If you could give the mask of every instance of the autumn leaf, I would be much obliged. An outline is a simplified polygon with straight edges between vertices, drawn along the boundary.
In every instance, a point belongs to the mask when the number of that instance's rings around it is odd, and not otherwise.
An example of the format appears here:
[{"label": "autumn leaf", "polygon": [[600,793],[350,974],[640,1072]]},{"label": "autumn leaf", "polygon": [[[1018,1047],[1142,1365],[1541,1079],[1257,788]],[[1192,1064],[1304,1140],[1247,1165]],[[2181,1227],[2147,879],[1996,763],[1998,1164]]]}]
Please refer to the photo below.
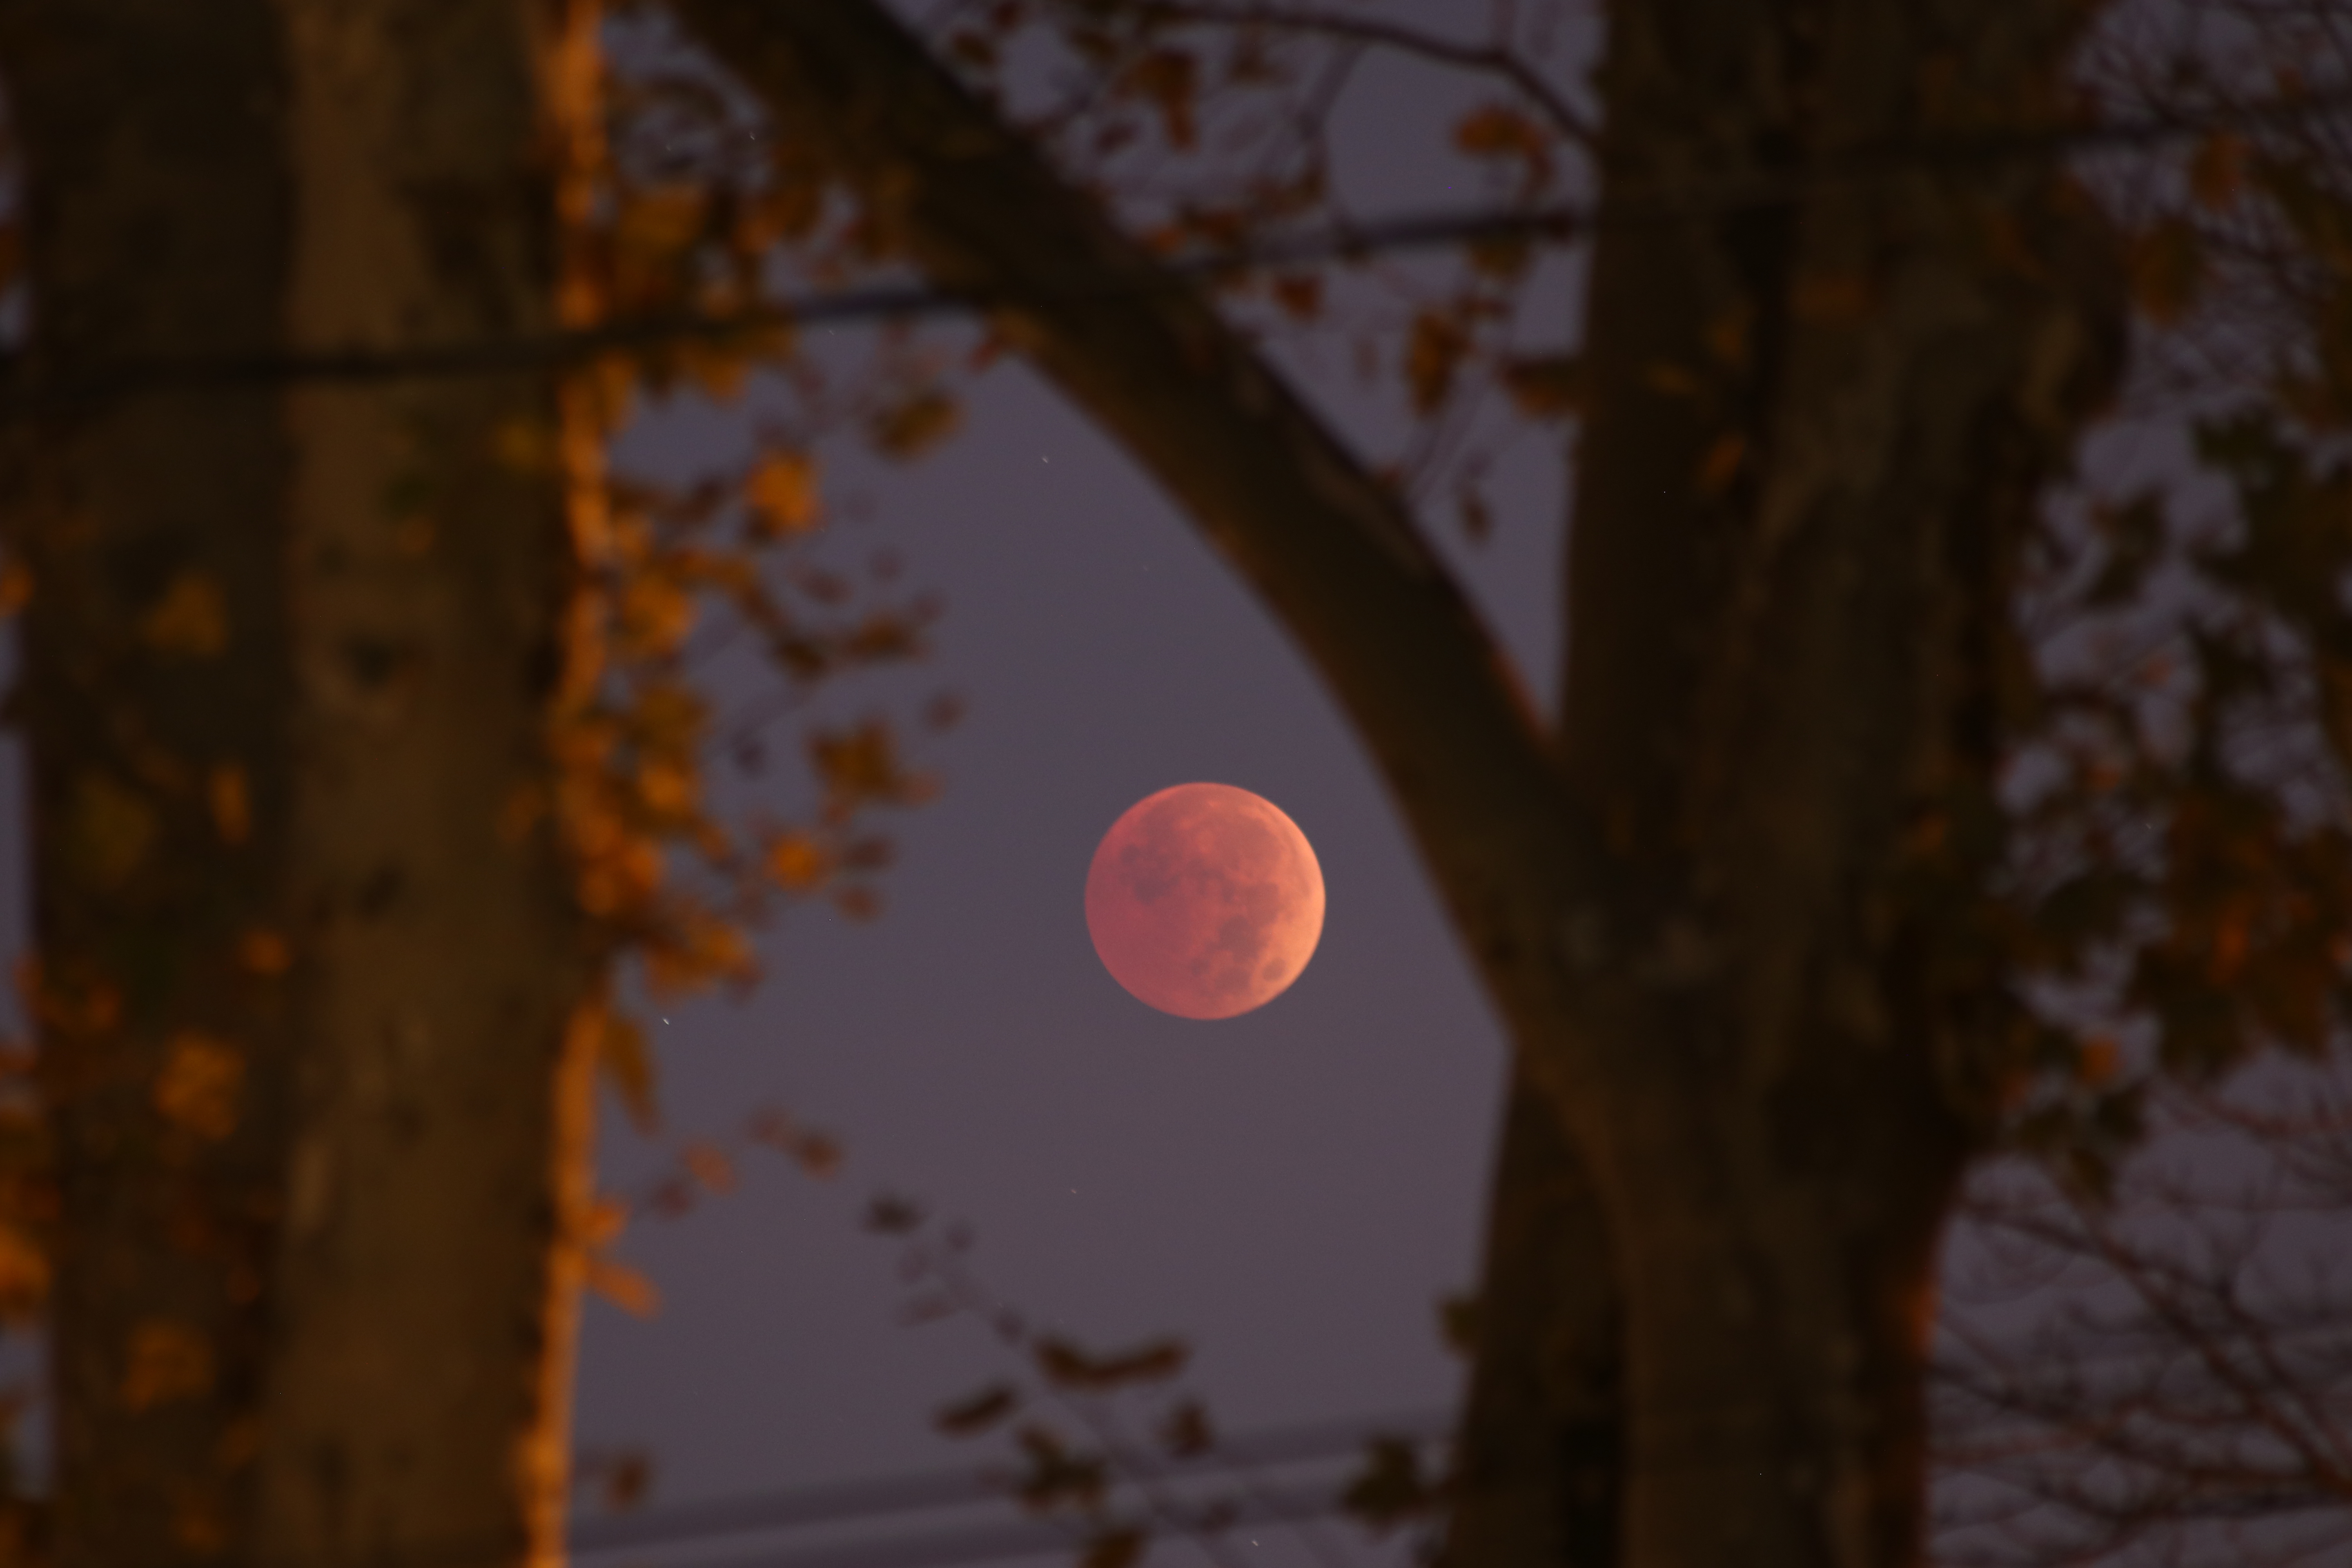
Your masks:
[{"label": "autumn leaf", "polygon": [[657,1314],[659,1308],[659,1292],[649,1278],[637,1269],[607,1258],[592,1256],[586,1262],[585,1281],[587,1288],[630,1315],[646,1320]]},{"label": "autumn leaf", "polygon": [[715,1195],[726,1194],[736,1187],[738,1179],[733,1162],[722,1150],[706,1141],[697,1140],[688,1142],[681,1152],[681,1159],[687,1170],[704,1189]]},{"label": "autumn leaf", "polygon": [[1143,55],[1122,73],[1118,86],[1124,95],[1146,100],[1159,111],[1170,143],[1180,149],[1191,149],[1196,139],[1195,100],[1198,95],[1198,66],[1192,53],[1171,48],[1159,48]]},{"label": "autumn leaf", "polygon": [[1468,342],[1461,325],[1450,317],[1435,310],[1424,310],[1415,317],[1408,336],[1403,366],[1404,376],[1414,409],[1424,416],[1434,411],[1449,394]]},{"label": "autumn leaf", "polygon": [[1512,360],[1504,365],[1501,384],[1515,406],[1523,416],[1540,419],[1564,418],[1580,412],[1587,394],[1587,378],[1583,363],[1576,354]]},{"label": "autumn leaf", "polygon": [[2235,204],[2244,184],[2249,145],[2243,133],[2224,129],[2207,137],[2191,156],[2189,176],[2191,196],[2208,211],[2221,212]]},{"label": "autumn leaf", "polygon": [[936,388],[926,388],[877,409],[869,418],[867,427],[871,442],[882,455],[897,460],[911,460],[952,435],[961,421],[961,406],[952,397]]},{"label": "autumn leaf", "polygon": [[1745,460],[1747,443],[1742,433],[1732,431],[1720,436],[1711,446],[1701,464],[1697,478],[1699,489],[1706,496],[1719,496],[1728,489],[1737,478]]},{"label": "autumn leaf", "polygon": [[878,1234],[899,1235],[910,1233],[923,1224],[923,1211],[910,1201],[892,1194],[880,1194],[872,1200],[865,1219],[865,1227]]},{"label": "autumn leaf", "polygon": [[1066,1502],[1085,1510],[1097,1505],[1107,1489],[1108,1476],[1100,1459],[1077,1458],[1051,1430],[1034,1425],[1022,1427],[1014,1436],[1030,1464],[1015,1492],[1024,1506],[1034,1512],[1045,1512]]},{"label": "autumn leaf", "polygon": [[232,846],[244,843],[250,835],[251,820],[250,795],[245,769],[236,763],[221,763],[213,767],[207,781],[207,800],[216,832],[224,842]]},{"label": "autumn leaf", "polygon": [[944,1435],[954,1436],[971,1436],[982,1432],[1013,1412],[1021,1403],[1018,1392],[1009,1384],[996,1383],[968,1397],[942,1407],[934,1416],[934,1426]]},{"label": "autumn leaf", "polygon": [[814,836],[795,829],[778,834],[769,844],[762,865],[768,876],[781,889],[793,893],[804,893],[821,885],[831,873],[831,858]]},{"label": "autumn leaf", "polygon": [[1525,184],[1530,190],[1549,178],[1551,169],[1551,143],[1542,128],[1524,111],[1506,104],[1487,104],[1474,110],[1455,125],[1453,141],[1457,149],[1471,157],[1517,162],[1523,167]]},{"label": "autumn leaf", "polygon": [[763,538],[775,539],[805,533],[816,528],[823,515],[815,459],[808,454],[794,452],[772,452],[764,456],[746,479],[744,491],[755,533]]},{"label": "autumn leaf", "polygon": [[29,1235],[15,1223],[0,1222],[0,1321],[16,1325],[37,1319],[47,1299],[52,1270],[47,1258]]},{"label": "autumn leaf", "polygon": [[1189,1359],[1190,1350],[1182,1342],[1171,1339],[1154,1342],[1125,1353],[1102,1357],[1091,1356],[1066,1339],[1051,1338],[1040,1342],[1034,1352],[1038,1367],[1047,1379],[1060,1386],[1087,1391],[1104,1391],[1131,1383],[1161,1381],[1180,1373]]},{"label": "autumn leaf", "polygon": [[640,1131],[651,1131],[659,1122],[654,1067],[646,1039],[639,1024],[625,1014],[615,1011],[607,1014],[599,1043],[598,1064]]},{"label": "autumn leaf", "polygon": [[807,1175],[820,1180],[828,1178],[839,1171],[844,1156],[840,1144],[834,1138],[821,1131],[805,1131],[792,1142],[789,1152]]},{"label": "autumn leaf", "polygon": [[119,1396],[125,1406],[135,1412],[206,1394],[215,1383],[215,1360],[211,1344],[194,1326],[168,1320],[148,1318],[133,1329],[127,1348]]},{"label": "autumn leaf", "polygon": [[178,657],[210,658],[218,656],[227,646],[229,629],[225,598],[217,584],[209,576],[191,571],[178,576],[141,621],[140,637],[157,652]]},{"label": "autumn leaf", "polygon": [[1197,1401],[1186,1401],[1171,1413],[1159,1427],[1158,1435],[1164,1450],[1174,1458],[1191,1458],[1208,1452],[1214,1445],[1214,1434],[1205,1410]]},{"label": "autumn leaf", "polygon": [[1270,285],[1270,293],[1277,306],[1294,321],[1311,321],[1320,317],[1323,297],[1321,279],[1312,274],[1291,274],[1275,277]]},{"label": "autumn leaf", "polygon": [[165,1121],[214,1142],[226,1137],[235,1130],[245,1068],[244,1057],[234,1046],[194,1032],[184,1032],[173,1037],[153,1091],[154,1107]]},{"label": "autumn leaf", "polygon": [[900,766],[891,730],[879,721],[869,721],[852,730],[818,731],[810,741],[812,762],[837,809],[866,802],[894,803],[908,800],[916,783]]}]

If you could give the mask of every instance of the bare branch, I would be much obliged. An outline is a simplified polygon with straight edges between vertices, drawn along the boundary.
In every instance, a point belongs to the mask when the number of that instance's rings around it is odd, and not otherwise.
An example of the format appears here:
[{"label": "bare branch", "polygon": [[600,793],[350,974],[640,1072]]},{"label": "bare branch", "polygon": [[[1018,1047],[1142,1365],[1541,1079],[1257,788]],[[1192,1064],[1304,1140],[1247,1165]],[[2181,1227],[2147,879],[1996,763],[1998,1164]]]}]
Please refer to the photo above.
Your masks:
[{"label": "bare branch", "polygon": [[1542,112],[1559,132],[1595,153],[1599,151],[1600,129],[1564,97],[1527,60],[1500,42],[1475,46],[1391,21],[1324,11],[1250,5],[1233,5],[1184,0],[1144,0],[1135,9],[1144,19],[1184,24],[1265,27],[1387,48],[1466,70],[1499,76]]}]

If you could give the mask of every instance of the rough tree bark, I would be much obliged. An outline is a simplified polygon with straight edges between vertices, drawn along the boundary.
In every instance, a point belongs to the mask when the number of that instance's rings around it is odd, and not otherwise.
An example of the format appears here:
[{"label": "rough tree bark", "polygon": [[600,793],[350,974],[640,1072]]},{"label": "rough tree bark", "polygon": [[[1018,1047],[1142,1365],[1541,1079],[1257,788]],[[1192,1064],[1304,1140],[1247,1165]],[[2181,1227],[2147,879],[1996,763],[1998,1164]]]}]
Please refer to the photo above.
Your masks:
[{"label": "rough tree bark", "polygon": [[[18,440],[8,528],[36,582],[24,628],[23,720],[32,763],[40,1050],[56,1163],[57,1561],[68,1565],[249,1561],[328,1564],[457,1547],[488,1563],[556,1552],[571,1343],[570,1229],[584,1181],[592,952],[552,826],[509,809],[548,782],[547,727],[568,670],[562,616],[572,576],[555,390],[540,374],[338,386],[240,374],[209,384],[200,364],[352,347],[384,351],[544,332],[557,323],[556,194],[566,116],[584,115],[589,16],[550,0],[14,0],[0,11],[0,59],[25,152],[34,326],[27,384],[92,395]],[[161,368],[183,377],[182,390],[124,390]]]},{"label": "rough tree bark", "polygon": [[[2118,310],[2095,229],[2042,159],[1903,154],[2063,121],[2061,78],[2081,4],[1627,0],[1610,16],[1603,207],[1586,312],[1590,408],[1577,475],[1563,722],[1541,727],[1402,507],[1183,280],[1168,273],[940,68],[875,1],[675,0],[675,8],[793,134],[823,150],[934,282],[989,309],[999,330],[1164,484],[1297,639],[1373,753],[1516,1045],[1520,1071],[1591,1173],[1621,1291],[1622,1434],[1615,1561],[1645,1568],[1876,1568],[1916,1560],[1922,1515],[1922,1373],[1937,1227],[1974,1135],[1967,1079],[1995,1019],[1984,976],[1928,888],[1973,886],[1986,848],[1960,827],[1988,787],[1996,721],[1988,673],[2006,553],[2114,374]],[[1559,1273],[1507,1256],[1491,1265],[1487,1322],[1543,1331]],[[1576,1561],[1571,1529],[1510,1527],[1497,1515],[1455,1565]],[[1511,1184],[1557,1176],[1558,1162],[1506,1156],[1493,1234],[1505,1247],[1547,1229],[1543,1202]],[[1493,1331],[1481,1336],[1482,1386],[1538,1355]],[[1575,1495],[1570,1447],[1552,1495]]]}]

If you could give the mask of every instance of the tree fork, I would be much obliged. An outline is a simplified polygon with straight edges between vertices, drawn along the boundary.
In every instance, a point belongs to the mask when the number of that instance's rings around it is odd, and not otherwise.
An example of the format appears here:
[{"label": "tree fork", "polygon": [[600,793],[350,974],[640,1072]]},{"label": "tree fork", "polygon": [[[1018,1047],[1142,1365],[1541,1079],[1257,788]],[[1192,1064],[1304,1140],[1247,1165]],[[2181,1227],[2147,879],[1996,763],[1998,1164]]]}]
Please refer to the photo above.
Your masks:
[{"label": "tree fork", "polygon": [[[1745,212],[1611,224],[1609,208],[1684,185],[2062,117],[2058,82],[2081,6],[1761,6],[1716,0],[1620,6],[1611,28],[1602,195],[1585,357],[1592,393],[1571,545],[1567,698],[1558,741],[1534,724],[1482,630],[1401,509],[1187,284],[1125,237],[870,1],[677,0],[677,9],[793,133],[821,146],[934,284],[991,309],[1003,332],[1162,481],[1297,639],[1370,749],[1515,1038],[1522,1073],[1549,1102],[1591,1172],[1622,1274],[1625,1453],[1620,1561],[1643,1568],[1892,1568],[1917,1558],[1922,1500],[1920,1377],[1941,1208],[1981,1126],[1959,1106],[1982,980],[1938,958],[1948,933],[1902,893],[1937,813],[1989,786],[1979,620],[2007,606],[1981,563],[2000,562],[2113,374],[2116,304],[2096,235],[2044,166],[1928,166]],[[1980,888],[1985,854],[1942,870]],[[1481,1357],[1527,1358],[1488,1338]]]}]

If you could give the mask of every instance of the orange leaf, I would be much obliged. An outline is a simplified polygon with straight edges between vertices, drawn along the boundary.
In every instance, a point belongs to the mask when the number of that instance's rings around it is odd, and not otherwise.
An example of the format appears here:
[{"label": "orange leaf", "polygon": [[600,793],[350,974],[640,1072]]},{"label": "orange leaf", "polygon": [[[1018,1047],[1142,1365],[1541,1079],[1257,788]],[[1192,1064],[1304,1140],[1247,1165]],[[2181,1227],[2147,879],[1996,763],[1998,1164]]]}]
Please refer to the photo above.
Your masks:
[{"label": "orange leaf", "polygon": [[220,763],[212,770],[207,782],[207,800],[216,832],[224,842],[232,845],[243,844],[249,836],[251,826],[250,796],[245,770],[236,763]]},{"label": "orange leaf", "polygon": [[154,1108],[169,1121],[206,1139],[217,1141],[234,1132],[246,1062],[232,1045],[190,1031],[173,1036],[153,1091]]},{"label": "orange leaf", "polygon": [[804,533],[814,529],[821,520],[822,509],[815,458],[804,453],[781,452],[765,455],[746,479],[745,492],[755,532],[767,539]]},{"label": "orange leaf", "polygon": [[240,965],[252,973],[264,976],[273,976],[283,973],[292,965],[291,950],[286,939],[276,931],[262,928],[253,928],[245,931],[238,941],[237,954]]},{"label": "orange leaf", "polygon": [[642,1028],[628,1016],[616,1011],[608,1014],[599,1043],[598,1064],[640,1131],[649,1131],[659,1122],[653,1063]]},{"label": "orange leaf", "polygon": [[887,458],[909,461],[952,434],[961,424],[961,407],[952,397],[935,388],[926,388],[876,411],[868,420],[868,433],[876,447]]},{"label": "orange leaf", "polygon": [[0,619],[13,615],[28,602],[32,593],[33,580],[29,568],[17,560],[0,562]]},{"label": "orange leaf", "polygon": [[830,858],[813,837],[796,830],[779,835],[768,847],[765,865],[769,875],[782,889],[793,892],[804,892],[821,884],[829,873]]},{"label": "orange leaf", "polygon": [[135,1411],[205,1394],[214,1385],[215,1360],[211,1344],[195,1328],[163,1319],[149,1319],[136,1325],[129,1341],[120,1394],[123,1405]]},{"label": "orange leaf", "polygon": [[225,648],[229,636],[225,599],[215,581],[203,574],[190,571],[180,575],[151,608],[141,623],[140,636],[153,650],[169,655],[197,658],[217,657]]},{"label": "orange leaf", "polygon": [[629,1314],[642,1319],[652,1318],[659,1310],[659,1291],[648,1277],[634,1268],[603,1257],[591,1257],[586,1263],[585,1280],[588,1289]]},{"label": "orange leaf", "polygon": [[722,1194],[734,1190],[738,1179],[733,1163],[722,1150],[706,1141],[697,1140],[688,1143],[681,1152],[681,1158],[688,1173],[708,1191],[715,1194]]}]

